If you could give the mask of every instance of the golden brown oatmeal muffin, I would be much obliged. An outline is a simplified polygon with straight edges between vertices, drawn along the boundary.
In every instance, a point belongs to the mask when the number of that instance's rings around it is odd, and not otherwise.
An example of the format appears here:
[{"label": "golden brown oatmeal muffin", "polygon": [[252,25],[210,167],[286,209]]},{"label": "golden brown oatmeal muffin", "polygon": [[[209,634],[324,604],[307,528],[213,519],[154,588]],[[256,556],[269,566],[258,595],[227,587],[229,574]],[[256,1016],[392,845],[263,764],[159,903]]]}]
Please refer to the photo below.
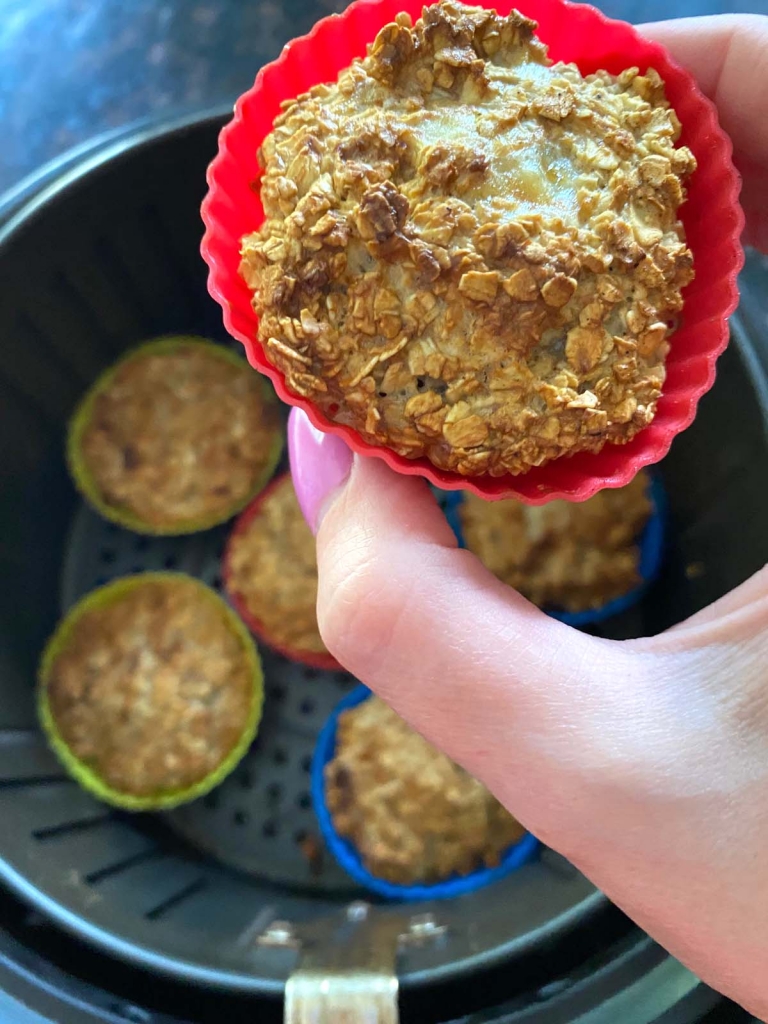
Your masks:
[{"label": "golden brown oatmeal muffin", "polygon": [[434,883],[458,875],[466,875],[479,868],[498,864],[503,853],[525,833],[522,827],[479,782],[428,743],[377,697],[373,697],[339,715],[335,755],[325,768],[327,805],[337,833],[351,840],[369,871],[377,877],[397,884]]},{"label": "golden brown oatmeal muffin", "polygon": [[282,431],[278,403],[261,377],[243,360],[221,347],[189,337],[158,340],[134,350],[92,387],[74,418],[70,433],[69,458],[78,486],[102,513],[132,529],[153,533],[184,533],[206,528],[229,518],[247,502],[271,474],[280,454]]},{"label": "golden brown oatmeal muffin", "polygon": [[255,649],[243,626],[218,596],[198,581],[180,574],[145,574],[116,581],[90,595],[63,621],[44,656],[41,674],[43,721],[66,765],[87,785],[112,802],[136,805],[173,802],[211,777],[218,778],[238,750],[244,754],[257,722],[261,704],[261,676]]},{"label": "golden brown oatmeal muffin", "polygon": [[625,594],[640,583],[639,569],[640,555],[638,540],[652,510],[647,473],[641,472],[624,488],[603,490],[583,503],[556,501],[535,508],[513,500],[486,502],[471,494],[465,494],[459,513],[465,544],[494,575],[517,590],[539,607],[563,610],[574,613],[601,607],[611,600]]},{"label": "golden brown oatmeal muffin", "polygon": [[231,537],[226,554],[226,585],[244,616],[267,642],[298,655],[302,652],[330,656],[320,636],[316,614],[318,580],[315,541],[298,505],[290,474],[285,474],[273,483],[265,494],[257,499],[253,514],[247,509]]},{"label": "golden brown oatmeal muffin", "polygon": [[574,64],[548,64],[545,47],[534,36],[535,23],[514,11],[508,16],[443,0],[412,27],[407,14],[381,30],[365,59],[356,61],[331,85],[322,85],[286,104],[260,151],[265,223],[242,241],[241,272],[254,293],[253,306],[260,318],[258,337],[269,360],[284,373],[289,389],[317,405],[328,419],[353,427],[366,441],[465,475],[520,473],[563,455],[626,442],[652,420],[661,390],[671,322],[682,306],[681,289],[694,275],[678,212],[695,159],[687,147],[674,148],[681,128],[656,71],[582,76]]}]

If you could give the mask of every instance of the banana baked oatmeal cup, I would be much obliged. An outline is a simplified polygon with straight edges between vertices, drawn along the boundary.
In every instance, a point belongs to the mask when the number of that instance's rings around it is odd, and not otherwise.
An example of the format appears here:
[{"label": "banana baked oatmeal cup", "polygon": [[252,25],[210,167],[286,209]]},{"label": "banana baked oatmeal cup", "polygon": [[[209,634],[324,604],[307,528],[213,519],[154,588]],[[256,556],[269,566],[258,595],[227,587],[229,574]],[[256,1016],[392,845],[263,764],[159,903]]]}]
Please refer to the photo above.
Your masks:
[{"label": "banana baked oatmeal cup", "polygon": [[63,619],[43,653],[39,675],[39,707],[42,724],[57,756],[82,786],[104,801],[129,810],[149,810],[175,806],[206,793],[232,770],[248,749],[260,720],[263,695],[262,671],[255,645],[242,623],[215,592],[194,578],[174,573],[148,573],[119,579],[87,595]]},{"label": "banana baked oatmeal cup", "polygon": [[224,347],[192,337],[168,337],[137,347],[97,380],[81,402],[70,424],[67,453],[70,470],[80,492],[103,516],[137,532],[156,535],[177,535],[200,531],[225,521],[242,509],[270,478],[281,455],[283,431],[278,402],[267,383],[241,358]]},{"label": "banana baked oatmeal cup", "polygon": [[325,767],[325,801],[336,834],[352,842],[365,868],[373,877],[399,886],[432,885],[499,865],[507,852],[527,834],[523,828],[490,793],[487,788],[426,741],[378,698],[370,697],[338,715],[334,756]]},{"label": "banana baked oatmeal cup", "polygon": [[665,98],[664,82],[653,69],[582,75],[574,64],[550,63],[529,19],[442,0],[413,25],[406,14],[380,31],[367,56],[343,70],[335,84],[317,86],[287,103],[259,151],[264,224],[242,240],[241,272],[252,291],[260,344],[290,392],[312,402],[327,420],[353,428],[367,442],[466,476],[519,474],[563,456],[627,442],[652,421],[663,384],[669,336],[694,269],[678,213],[695,160],[689,149],[676,146],[681,124]]},{"label": "banana baked oatmeal cup", "polygon": [[231,534],[224,557],[224,581],[230,600],[245,622],[258,638],[289,658],[317,668],[339,668],[338,663],[325,647],[319,632],[316,613],[318,578],[315,540],[300,510],[290,474],[286,473],[272,482],[240,516]]},{"label": "banana baked oatmeal cup", "polygon": [[533,603],[545,610],[575,615],[604,609],[617,599],[628,594],[645,582],[641,573],[641,537],[652,513],[658,514],[651,497],[650,478],[642,471],[624,488],[603,490],[583,503],[554,501],[542,506],[528,506],[512,499],[490,503],[470,494],[465,495],[458,509],[458,518],[464,543],[497,578],[520,592]]}]

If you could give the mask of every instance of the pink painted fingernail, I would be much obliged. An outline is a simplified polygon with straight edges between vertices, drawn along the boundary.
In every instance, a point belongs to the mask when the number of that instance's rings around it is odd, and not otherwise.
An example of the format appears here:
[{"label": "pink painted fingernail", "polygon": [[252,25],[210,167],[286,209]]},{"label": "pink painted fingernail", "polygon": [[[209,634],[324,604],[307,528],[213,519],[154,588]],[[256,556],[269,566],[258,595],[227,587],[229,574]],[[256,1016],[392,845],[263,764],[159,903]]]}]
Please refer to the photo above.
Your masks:
[{"label": "pink painted fingernail", "polygon": [[288,444],[290,464],[295,491],[303,514],[312,531],[316,533],[331,495],[344,484],[350,474],[353,453],[344,441],[335,435],[322,432],[315,428],[302,410],[294,408],[290,412],[288,424]]}]

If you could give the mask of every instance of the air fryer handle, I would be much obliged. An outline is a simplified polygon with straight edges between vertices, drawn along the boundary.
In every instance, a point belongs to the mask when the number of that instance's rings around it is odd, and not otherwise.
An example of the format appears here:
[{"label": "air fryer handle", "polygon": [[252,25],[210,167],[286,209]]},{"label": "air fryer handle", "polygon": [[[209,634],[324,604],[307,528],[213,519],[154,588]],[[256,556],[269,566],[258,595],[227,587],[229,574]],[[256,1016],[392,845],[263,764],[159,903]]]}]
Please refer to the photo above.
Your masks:
[{"label": "air fryer handle", "polygon": [[398,1008],[397,1001],[398,983],[395,975],[376,971],[352,970],[345,972],[324,972],[319,970],[299,969],[287,981],[284,1024],[398,1024]]},{"label": "air fryer handle", "polygon": [[365,904],[353,904],[342,921],[329,929],[327,919],[315,930],[303,930],[299,963],[286,985],[284,1024],[398,1024],[398,982],[396,972],[396,955],[404,921],[397,915],[368,915]]}]

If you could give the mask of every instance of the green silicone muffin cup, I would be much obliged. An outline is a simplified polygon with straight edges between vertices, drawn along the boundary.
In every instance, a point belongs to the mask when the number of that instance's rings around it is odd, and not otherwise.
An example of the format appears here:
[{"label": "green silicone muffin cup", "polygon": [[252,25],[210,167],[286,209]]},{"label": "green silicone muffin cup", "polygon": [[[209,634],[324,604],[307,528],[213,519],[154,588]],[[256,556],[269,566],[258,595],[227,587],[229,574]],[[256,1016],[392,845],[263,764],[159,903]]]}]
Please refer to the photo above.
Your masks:
[{"label": "green silicone muffin cup", "polygon": [[[257,648],[247,628],[216,592],[198,580],[183,573],[165,572],[148,572],[118,579],[87,594],[62,619],[43,651],[38,672],[38,713],[44,731],[53,750],[69,774],[86,790],[104,802],[128,811],[152,811],[171,808],[203,796],[222,781],[237,766],[255,738],[262,713],[264,691],[263,672]],[[213,603],[221,612],[228,626],[239,641],[252,676],[253,694],[249,713],[238,741],[218,767],[202,779],[186,789],[174,791],[161,791],[149,796],[138,796],[118,791],[106,784],[90,766],[74,754],[59,733],[48,698],[48,683],[53,666],[58,656],[66,647],[80,618],[87,612],[114,604],[130,592],[148,582],[157,582],[181,580],[194,583],[199,589],[201,596]]]},{"label": "green silicone muffin cup", "polygon": [[[262,490],[273,474],[282,454],[284,439],[283,428],[276,430],[263,469],[254,487],[241,499],[234,503],[224,512],[161,526],[148,523],[127,507],[111,504],[104,499],[89,469],[81,449],[83,435],[90,422],[97,398],[111,383],[118,370],[126,363],[147,354],[168,353],[191,345],[204,348],[217,357],[239,367],[247,367],[247,362],[236,353],[218,344],[193,336],[168,336],[144,343],[131,350],[102,374],[86,393],[76,409],[69,423],[66,450],[66,459],[70,474],[80,494],[103,517],[133,532],[154,536],[177,536],[203,531],[227,521],[239,512]],[[265,405],[279,406],[278,400],[269,386],[259,377]]]}]

